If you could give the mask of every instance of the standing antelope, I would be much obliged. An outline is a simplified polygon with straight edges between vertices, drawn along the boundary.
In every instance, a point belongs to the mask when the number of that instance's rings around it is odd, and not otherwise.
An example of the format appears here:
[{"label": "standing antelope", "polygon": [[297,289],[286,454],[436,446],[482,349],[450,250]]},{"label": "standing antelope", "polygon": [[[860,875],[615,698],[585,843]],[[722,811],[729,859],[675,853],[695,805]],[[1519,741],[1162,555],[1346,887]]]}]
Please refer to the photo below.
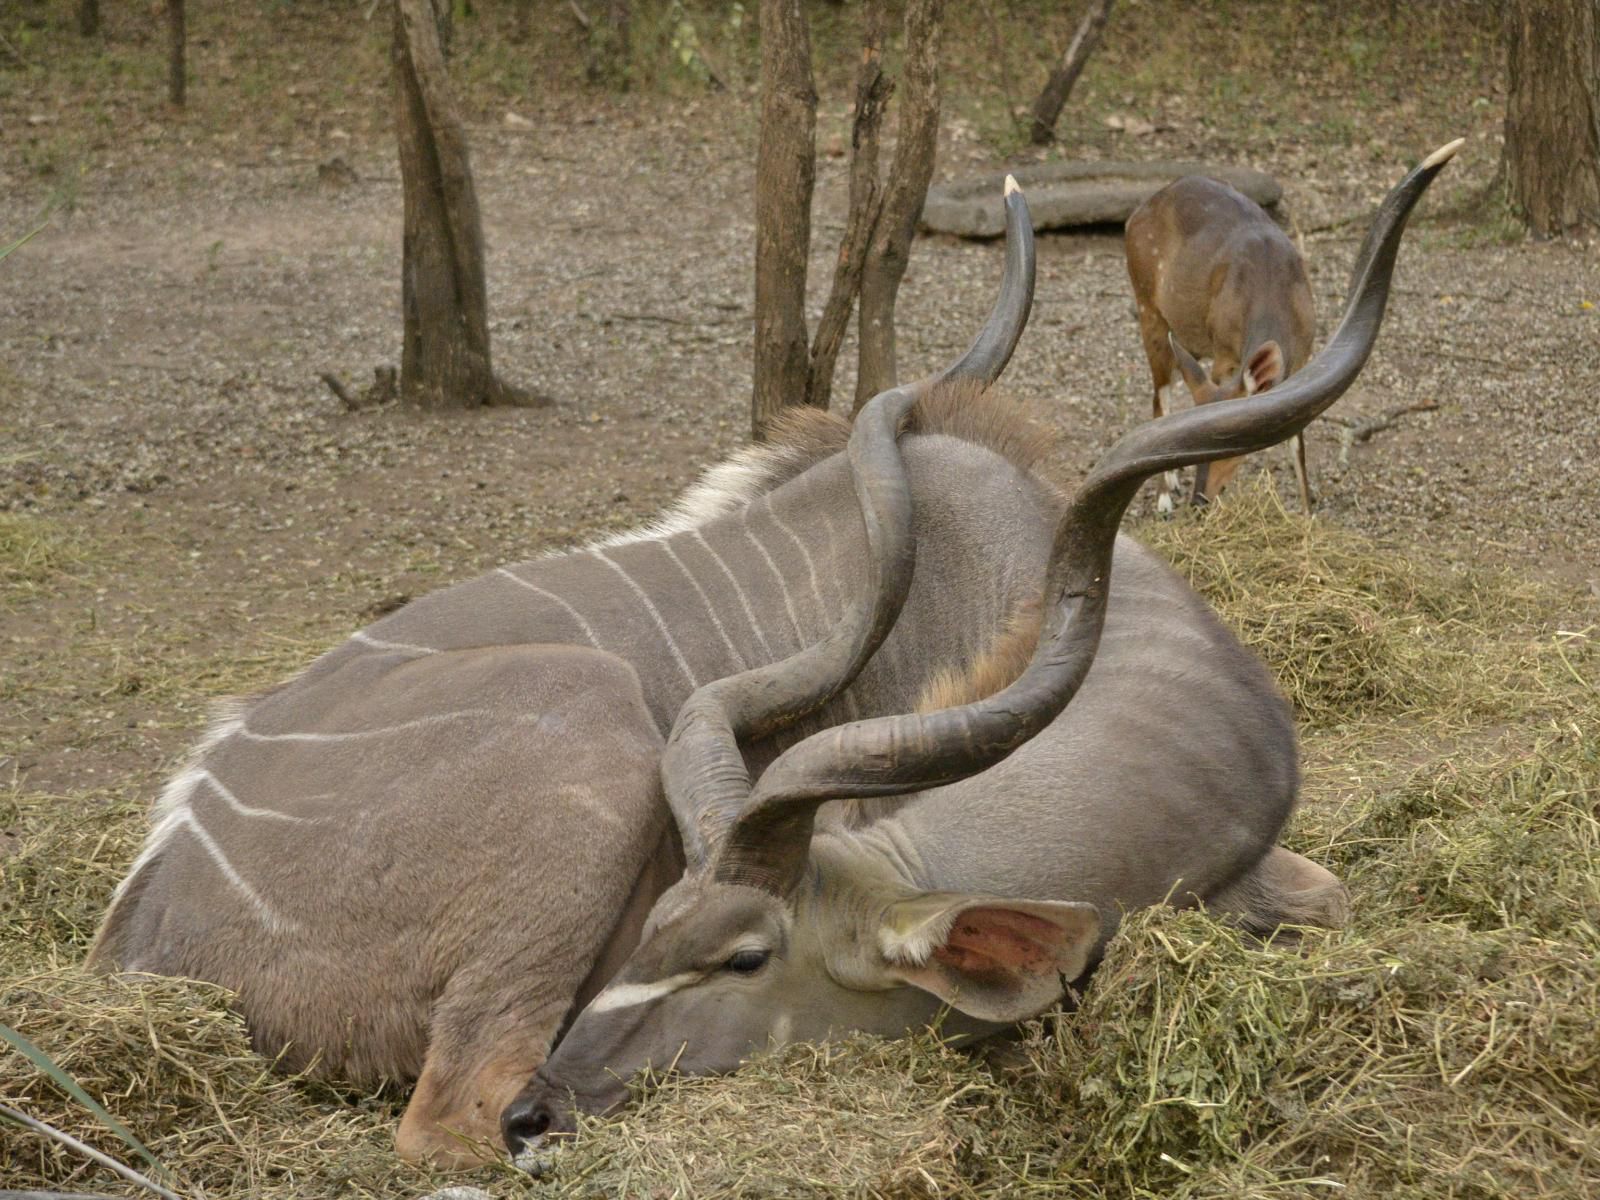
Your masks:
[{"label": "standing antelope", "polygon": [[[996,308],[971,350],[942,376],[895,392],[893,410],[858,423],[858,445],[847,458],[841,422],[798,418],[777,441],[713,468],[659,525],[577,551],[502,568],[419,599],[352,636],[286,684],[246,701],[217,722],[159,799],[148,840],[116,894],[90,957],[97,967],[205,978],[233,989],[257,1047],[285,1064],[355,1081],[418,1080],[397,1137],[403,1156],[454,1159],[470,1152],[462,1140],[498,1138],[498,1116],[549,1051],[565,1018],[595,995],[632,949],[649,908],[683,868],[659,782],[664,738],[685,698],[703,683],[786,658],[830,631],[879,565],[866,546],[887,531],[864,521],[854,488],[874,489],[908,397],[928,396],[922,427],[960,429],[977,394],[998,376],[1023,331],[1034,285],[1028,218],[1020,193],[1009,195],[1007,264]],[[924,564],[899,626],[853,687],[817,714],[817,724],[909,708],[931,674],[977,655],[1003,623],[1030,573],[1033,528],[996,537],[995,524],[1040,503],[1040,486],[984,444],[1005,441],[1005,423],[985,433],[918,437],[915,525]],[[912,511],[894,511],[897,545],[911,536]],[[1022,462],[1030,448],[1015,441],[1005,449]]]},{"label": "standing antelope", "polygon": [[[1246,396],[1272,386],[1303,366],[1310,355],[1315,321],[1313,300],[1301,254],[1258,204],[1225,183],[1198,175],[1177,180],[1146,200],[1126,221],[1127,265],[1137,305],[1142,339],[1154,381],[1153,415],[1160,418],[1170,406],[1180,375],[1197,405]],[[1214,499],[1232,477],[1241,460],[1234,458],[1198,466],[1192,498],[1197,505]],[[1291,438],[1302,508],[1309,514],[1312,504],[1302,433]],[[1158,511],[1171,513],[1178,472],[1166,471],[1159,488]],[[1193,355],[1212,358],[1209,378]]]},{"label": "standing antelope", "polygon": [[[946,1031],[979,1035],[1046,1010],[1098,957],[1122,910],[1176,898],[1232,914],[1250,927],[1342,919],[1345,893],[1328,871],[1274,845],[1297,791],[1296,746],[1290,719],[1266,672],[1180,579],[1116,529],[1137,488],[1152,474],[1260,450],[1300,430],[1354,382],[1376,338],[1405,219],[1459,142],[1434,152],[1388,195],[1359,256],[1344,320],[1307,368],[1267,393],[1172,414],[1126,434],[1067,502],[1017,462],[947,437],[909,437],[903,459],[881,455],[863,499],[874,552],[871,586],[831,636],[786,661],[709,683],[687,699],[663,756],[663,782],[690,868],[655,904],[637,950],[583,1010],[501,1120],[512,1155],[534,1156],[550,1134],[571,1130],[575,1111],[603,1110],[624,1097],[628,1078],[647,1066],[705,1073],[730,1069],[756,1047],[856,1030],[898,1035],[951,1006]],[[847,687],[906,597],[882,655],[904,631],[922,631],[947,582],[965,606],[999,591],[1001,610],[1042,614],[1025,664],[1027,620],[1014,621],[963,683],[937,686],[922,711],[823,728],[772,759],[746,745]],[[928,504],[983,528],[952,555],[951,531],[922,521]],[[987,478],[1011,494],[1001,523],[965,490],[968,478]],[[911,557],[941,585],[922,597],[905,583]],[[973,557],[1006,569],[974,595]],[[809,494],[818,466],[773,493],[775,498]],[[905,399],[889,392],[872,402],[891,417]],[[919,514],[912,539],[896,514],[908,504]],[[937,629],[971,628],[970,611]],[[977,477],[960,467],[989,460]]]}]

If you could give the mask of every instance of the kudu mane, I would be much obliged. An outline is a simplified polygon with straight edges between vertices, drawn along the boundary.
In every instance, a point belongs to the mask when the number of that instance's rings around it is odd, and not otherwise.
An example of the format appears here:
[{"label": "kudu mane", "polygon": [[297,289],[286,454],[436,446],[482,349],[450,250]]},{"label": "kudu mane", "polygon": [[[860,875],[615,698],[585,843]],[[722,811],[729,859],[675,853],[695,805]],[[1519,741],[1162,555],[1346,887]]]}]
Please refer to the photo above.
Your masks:
[{"label": "kudu mane", "polygon": [[[771,424],[768,441],[741,449],[707,470],[657,521],[599,543],[610,545],[667,536],[747,504],[845,450],[851,431],[850,419],[838,413],[807,406],[791,406]],[[946,435],[990,450],[1031,475],[1059,444],[1058,434],[1001,391],[965,378],[936,385],[912,410],[903,426],[905,435]],[[1042,612],[1036,601],[1017,609],[990,647],[960,669],[945,668],[926,684],[914,708],[924,712],[964,704],[990,695],[1011,684],[1028,664],[1038,640]]]},{"label": "kudu mane", "polygon": [[[741,448],[710,468],[656,519],[639,527],[594,541],[590,546],[607,547],[661,538],[703,525],[718,516],[739,509],[846,449],[852,422],[844,415],[807,406],[792,406],[773,420],[766,442]],[[919,401],[905,423],[905,433],[949,436],[992,450],[1022,470],[1031,472],[1059,443],[1057,435],[996,388],[986,388],[970,379],[939,383]]]},{"label": "kudu mane", "polygon": [[[1029,474],[1059,445],[1059,436],[997,388],[985,388],[967,379],[939,385],[916,405],[905,424],[905,432],[914,435],[944,435],[987,448]],[[961,668],[945,668],[928,681],[914,707],[918,713],[959,706],[992,695],[1015,681],[1030,661],[1039,637],[1042,611],[1036,599],[1018,607],[990,646]],[[767,486],[774,487],[813,464],[843,450],[851,429],[847,418],[810,407],[792,407],[775,424],[771,444],[741,453],[769,453],[781,473]]]}]

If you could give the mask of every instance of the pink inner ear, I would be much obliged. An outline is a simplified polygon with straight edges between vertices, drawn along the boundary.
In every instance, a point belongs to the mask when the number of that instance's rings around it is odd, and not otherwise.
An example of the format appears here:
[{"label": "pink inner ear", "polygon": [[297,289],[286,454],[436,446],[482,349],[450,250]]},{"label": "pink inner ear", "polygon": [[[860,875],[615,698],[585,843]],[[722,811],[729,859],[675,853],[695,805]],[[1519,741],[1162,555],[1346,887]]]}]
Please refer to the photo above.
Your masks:
[{"label": "pink inner ear", "polygon": [[1252,356],[1248,368],[1253,384],[1253,390],[1260,391],[1268,389],[1281,380],[1283,372],[1283,363],[1281,353],[1274,343],[1259,350]]},{"label": "pink inner ear", "polygon": [[1037,974],[1053,970],[1058,949],[1066,937],[1065,932],[1052,922],[1013,910],[988,907],[975,907],[963,911],[957,918],[944,944],[934,951],[934,958],[964,973],[1003,971]]}]

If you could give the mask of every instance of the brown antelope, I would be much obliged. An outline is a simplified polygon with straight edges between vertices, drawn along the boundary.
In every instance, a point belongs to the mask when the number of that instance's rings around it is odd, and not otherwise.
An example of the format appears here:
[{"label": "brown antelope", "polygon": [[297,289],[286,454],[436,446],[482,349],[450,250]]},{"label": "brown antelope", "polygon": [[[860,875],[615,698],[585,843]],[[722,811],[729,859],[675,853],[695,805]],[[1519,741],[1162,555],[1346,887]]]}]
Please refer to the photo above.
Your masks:
[{"label": "brown antelope", "polygon": [[[1179,578],[1116,528],[1139,485],[1155,473],[1257,451],[1300,430],[1354,382],[1378,334],[1404,220],[1460,142],[1432,153],[1385,199],[1358,260],[1344,319],[1324,349],[1300,372],[1268,392],[1171,414],[1126,434],[1068,502],[1016,461],[947,437],[908,437],[901,480],[884,469],[882,497],[909,499],[917,514],[913,544],[874,560],[871,589],[830,637],[787,660],[701,686],[682,707],[662,758],[664,784],[690,870],[655,902],[637,950],[579,1014],[501,1121],[510,1151],[532,1166],[548,1135],[572,1129],[575,1112],[604,1110],[626,1096],[626,1081],[643,1068],[728,1071],[757,1047],[857,1030],[893,1035],[925,1024],[948,1005],[943,1030],[976,1036],[1046,1010],[1095,962],[1123,910],[1163,901],[1202,902],[1254,928],[1342,919],[1346,896],[1330,873],[1274,844],[1297,792],[1297,755],[1291,719],[1266,672]],[[880,656],[905,632],[972,628],[974,606],[1015,615],[984,658],[954,684],[934,686],[921,711],[826,727],[772,757],[749,744],[848,685],[903,593],[907,600]],[[910,551],[937,586],[905,590],[897,565]],[[811,495],[826,459],[772,495]],[[1010,497],[997,511],[965,489],[982,478]]]},{"label": "brown antelope", "polygon": [[[1315,319],[1313,300],[1301,254],[1258,204],[1225,183],[1198,175],[1177,180],[1146,200],[1126,221],[1127,265],[1137,305],[1141,334],[1154,382],[1153,414],[1159,418],[1169,409],[1180,376],[1198,406],[1266,390],[1303,366],[1311,352]],[[1192,501],[1202,505],[1218,496],[1241,461],[1236,458],[1198,466]],[[1301,433],[1291,439],[1301,503],[1308,514],[1312,504]],[[1158,511],[1171,513],[1178,472],[1163,474],[1158,497]],[[1195,355],[1212,359],[1209,377],[1198,365]]]},{"label": "brown antelope", "polygon": [[258,1048],[286,1064],[361,1083],[418,1080],[397,1137],[405,1157],[459,1158],[472,1139],[498,1139],[498,1116],[545,1056],[569,1013],[589,1002],[632,949],[650,907],[683,868],[658,775],[665,736],[685,698],[705,682],[785,659],[830,631],[881,565],[868,544],[888,543],[900,588],[908,585],[912,513],[905,493],[863,510],[854,489],[877,492],[909,401],[926,397],[912,454],[922,570],[899,625],[851,688],[816,714],[816,726],[909,708],[932,674],[978,654],[1008,617],[1033,530],[995,539],[994,522],[1033,504],[1040,486],[990,446],[1025,462],[1030,446],[969,409],[1007,362],[1027,319],[1035,271],[1026,205],[1010,194],[1006,270],[996,308],[971,350],[939,378],[897,390],[863,411],[847,456],[839,423],[798,418],[774,444],[745,451],[711,470],[658,525],[577,551],[504,567],[420,599],[355,634],[284,685],[248,700],[220,718],[158,800],[148,841],[117,891],[90,958],[99,967],[204,978],[232,988]]}]

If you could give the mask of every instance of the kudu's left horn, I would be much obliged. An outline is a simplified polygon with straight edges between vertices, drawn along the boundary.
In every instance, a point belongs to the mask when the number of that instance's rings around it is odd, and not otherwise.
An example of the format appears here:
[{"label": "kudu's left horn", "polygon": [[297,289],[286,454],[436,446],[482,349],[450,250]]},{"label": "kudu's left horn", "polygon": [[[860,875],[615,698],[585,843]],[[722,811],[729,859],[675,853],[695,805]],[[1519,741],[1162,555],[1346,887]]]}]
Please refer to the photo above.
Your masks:
[{"label": "kudu's left horn", "polygon": [[740,741],[762,737],[818,709],[851,684],[892,628],[909,590],[915,559],[910,486],[896,440],[903,422],[916,402],[938,385],[962,380],[991,385],[1008,363],[1028,320],[1036,278],[1031,218],[1016,180],[1006,177],[1006,261],[999,296],[976,340],[960,359],[940,373],[878,394],[857,413],[847,448],[868,545],[868,588],[827,637],[784,660],[711,682],[692,693],[679,712],[662,759],[662,779],[691,867],[700,866],[750,797],[750,783],[739,748]]},{"label": "kudu's left horn", "polygon": [[1049,724],[1076,694],[1095,656],[1104,622],[1115,536],[1125,509],[1143,482],[1159,472],[1261,450],[1301,430],[1354,383],[1375,342],[1404,225],[1416,201],[1461,145],[1459,139],[1435,151],[1404,178],[1381,204],[1361,250],[1342,322],[1321,352],[1288,380],[1253,396],[1193,408],[1146,423],[1127,433],[1093,470],[1057,525],[1044,591],[1044,620],[1037,649],[1025,671],[1009,686],[982,701],[936,712],[871,719],[827,729],[789,748],[769,766],[720,844],[712,867],[716,878],[787,894],[804,872],[816,808],[828,800],[896,795],[955,782],[995,765]]}]

